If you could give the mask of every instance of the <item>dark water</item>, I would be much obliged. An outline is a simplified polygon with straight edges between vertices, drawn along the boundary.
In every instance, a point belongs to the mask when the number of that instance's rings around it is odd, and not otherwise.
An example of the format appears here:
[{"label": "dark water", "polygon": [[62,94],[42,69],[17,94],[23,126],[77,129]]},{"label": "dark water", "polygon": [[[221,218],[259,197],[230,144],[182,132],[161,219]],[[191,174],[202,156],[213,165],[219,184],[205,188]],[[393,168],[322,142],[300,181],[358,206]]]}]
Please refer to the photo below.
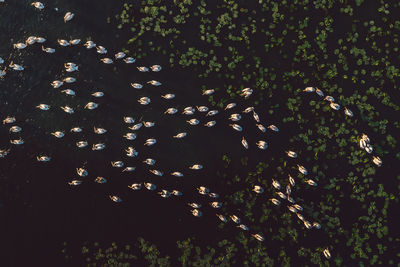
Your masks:
[{"label": "dark water", "polygon": [[[120,62],[107,66],[98,60],[103,57],[92,50],[87,50],[81,45],[65,48],[59,46],[55,40],[80,38],[84,42],[89,39],[107,48],[109,57],[120,51],[126,41],[123,37],[116,39],[115,25],[106,24],[106,18],[118,12],[120,7],[110,1],[53,1],[46,4],[45,10],[39,11],[30,6],[28,1],[8,1],[0,9],[2,23],[0,55],[8,63],[12,60],[26,68],[21,72],[9,70],[5,78],[0,82],[1,118],[11,115],[17,118],[16,124],[23,129],[21,133],[9,134],[9,125],[0,126],[0,148],[11,147],[11,154],[0,161],[1,194],[0,198],[3,235],[7,266],[19,265],[26,262],[50,262],[60,260],[62,242],[67,241],[70,251],[78,251],[84,241],[105,241],[134,242],[139,235],[163,247],[174,245],[177,240],[195,236],[203,243],[219,239],[215,211],[206,205],[208,201],[194,190],[199,185],[207,186],[224,197],[223,181],[215,174],[221,167],[223,153],[233,157],[233,162],[239,163],[241,157],[248,156],[250,165],[261,159],[267,159],[276,151],[282,151],[279,142],[273,142],[286,135],[277,136],[272,132],[262,136],[256,127],[250,114],[238,123],[246,129],[245,134],[252,148],[245,152],[240,143],[243,134],[233,131],[228,125],[227,114],[223,112],[209,119],[197,112],[194,116],[162,114],[170,106],[182,111],[185,106],[207,105],[207,97],[201,96],[200,90],[193,81],[166,67],[159,73],[141,73],[136,70],[135,66],[159,64],[158,59],[150,56],[131,65]],[[177,189],[183,192],[183,196],[163,199],[154,192],[143,190],[135,192],[127,187],[133,182],[154,182],[159,189]],[[137,120],[156,121],[156,127],[140,129],[134,142],[125,140],[122,135],[129,131],[122,120],[122,116],[132,116]],[[57,49],[55,54],[43,53],[38,43],[20,51],[12,49],[12,43],[23,42],[30,35],[44,36],[47,40],[44,45]],[[76,167],[85,167],[89,173],[80,186],[71,187],[66,182],[78,178],[75,171]],[[162,178],[148,172],[149,167],[140,162],[148,157],[157,159],[156,168],[166,173]],[[202,202],[204,216],[201,220],[190,215],[188,202]],[[55,89],[50,86],[50,82],[68,76],[77,77],[77,82]],[[123,160],[126,166],[136,166],[134,173],[121,173],[121,169],[111,167],[110,160]],[[153,79],[161,81],[163,85],[158,87],[146,85],[141,91],[128,86],[132,82],[144,83]],[[79,64],[79,72],[65,73],[63,62],[73,62]],[[132,145],[140,153],[138,158],[130,159],[125,156],[124,149]],[[257,140],[268,140],[270,147],[267,151],[259,151],[254,144]],[[267,125],[278,122],[260,109],[259,114]],[[106,149],[102,151],[91,151],[90,146],[98,142],[106,143]],[[90,100],[100,104],[97,110],[86,110],[82,108]],[[49,155],[53,159],[48,163],[36,162],[36,155]],[[25,144],[20,146],[10,146],[9,139],[24,138]],[[75,13],[75,19],[65,24],[62,17],[68,11]],[[147,106],[142,106],[136,100],[146,95],[153,101]],[[49,133],[63,129],[67,135],[61,139],[57,139]],[[93,134],[93,126],[106,128],[108,132],[104,135]],[[77,149],[75,142],[86,139],[90,145],[84,149]],[[153,137],[157,139],[157,144],[151,147],[143,147],[145,140]],[[74,89],[78,95],[71,97],[60,93],[61,89]],[[51,106],[50,111],[40,111],[34,107],[43,102]],[[108,194],[116,194],[124,200],[117,204],[108,199]],[[201,163],[205,168],[200,171],[192,171],[187,168],[195,163]],[[232,164],[232,174],[247,173],[237,164]],[[107,177],[108,183],[99,185],[93,181],[96,176]],[[172,100],[163,100],[159,95],[173,92],[177,97]],[[172,139],[173,135],[184,131],[188,132],[188,136],[181,140]],[[68,105],[76,110],[71,116],[58,107]],[[197,117],[201,123],[197,126],[188,125],[185,120]],[[210,119],[218,121],[213,129],[201,126]],[[96,91],[104,91],[105,97],[96,99],[89,95]],[[167,174],[175,170],[183,172],[185,177],[177,178]],[[69,129],[78,125],[85,130],[81,133],[70,133]],[[237,105],[236,112],[243,110],[248,105],[244,102]]]}]

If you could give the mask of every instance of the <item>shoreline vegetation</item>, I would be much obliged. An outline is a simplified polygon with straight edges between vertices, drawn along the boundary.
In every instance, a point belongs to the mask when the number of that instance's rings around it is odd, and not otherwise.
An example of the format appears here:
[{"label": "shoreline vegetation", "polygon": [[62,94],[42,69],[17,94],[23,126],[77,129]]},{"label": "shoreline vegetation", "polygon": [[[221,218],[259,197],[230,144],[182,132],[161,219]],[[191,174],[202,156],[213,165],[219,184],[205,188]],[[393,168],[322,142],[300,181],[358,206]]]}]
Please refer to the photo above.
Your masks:
[{"label": "shoreline vegetation", "polygon": [[[264,109],[263,116],[278,117],[289,134],[281,139],[302,154],[319,186],[314,190],[301,185],[297,191],[303,195],[306,215],[322,224],[321,230],[308,230],[288,211],[261,200],[250,190],[258,183],[270,192],[270,178],[288,174],[281,169],[288,163],[282,155],[273,155],[269,158],[259,159],[248,173],[235,173],[231,167],[239,161],[232,155],[222,155],[223,166],[216,172],[220,188],[226,188],[227,205],[223,205],[222,211],[238,210],[252,221],[252,228],[264,233],[266,240],[261,243],[239,230],[235,231],[220,223],[217,235],[226,236],[213,244],[202,244],[194,237],[176,242],[176,247],[161,248],[140,237],[134,244],[111,244],[87,243],[82,247],[81,259],[91,266],[131,266],[136,262],[156,266],[367,266],[375,265],[394,266],[399,262],[399,232],[395,209],[399,204],[399,111],[399,39],[400,21],[397,16],[400,11],[400,3],[383,1],[334,1],[330,0],[258,1],[196,1],[188,0],[168,2],[157,0],[144,1],[125,1],[123,9],[117,17],[119,36],[129,37],[124,51],[139,59],[152,58],[171,69],[170,74],[174,78],[174,70],[196,84],[192,90],[215,89],[216,93],[208,98],[211,105],[221,108],[231,101],[238,101],[241,90],[248,86],[256,91],[247,103]],[[333,96],[342,107],[348,106],[356,115],[351,118],[331,110],[328,105],[316,96],[305,95],[302,91],[307,86],[314,86]],[[368,133],[374,145],[376,154],[384,160],[381,169],[372,164],[371,156],[357,147],[362,133]],[[248,158],[241,157],[239,167],[248,166]],[[329,260],[324,257],[323,250],[328,247],[332,255]],[[69,250],[65,246],[63,252],[68,260]],[[297,180],[304,180],[304,176],[298,173]]]}]

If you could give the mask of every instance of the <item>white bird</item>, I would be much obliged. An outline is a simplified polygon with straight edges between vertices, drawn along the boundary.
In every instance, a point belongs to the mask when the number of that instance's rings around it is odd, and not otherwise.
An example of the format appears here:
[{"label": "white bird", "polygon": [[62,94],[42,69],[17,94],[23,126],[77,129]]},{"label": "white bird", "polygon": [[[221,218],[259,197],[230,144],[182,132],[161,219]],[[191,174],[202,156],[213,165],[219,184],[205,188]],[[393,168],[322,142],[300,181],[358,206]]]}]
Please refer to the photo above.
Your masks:
[{"label": "white bird", "polygon": [[236,107],[236,103],[230,103],[226,105],[225,110],[231,109],[235,107]]},{"label": "white bird", "polygon": [[70,185],[76,186],[81,184],[83,182],[79,180],[73,180],[67,183]]},{"label": "white bird", "polygon": [[70,12],[67,12],[64,17],[64,21],[65,23],[71,20],[72,20],[72,19],[74,16],[74,14]]},{"label": "white bird", "polygon": [[202,169],[203,167],[203,166],[199,164],[195,164],[191,166],[190,165],[189,169],[198,170]]},{"label": "white bird", "polygon": [[242,94],[240,94],[246,98],[248,98],[253,92],[254,91],[250,88],[246,88],[242,90]]},{"label": "white bird", "polygon": [[216,214],[217,217],[223,222],[227,222],[227,218],[224,216],[220,214]]},{"label": "white bird", "polygon": [[152,85],[155,86],[160,86],[161,84],[161,82],[154,80],[150,80],[152,81],[148,81],[147,83]]},{"label": "white bird", "polygon": [[305,220],[304,216],[302,214],[298,213],[296,214],[299,219],[303,221]]},{"label": "white bird", "polygon": [[38,43],[43,43],[47,40],[45,38],[41,37],[35,37],[35,42]]},{"label": "white bird", "polygon": [[72,45],[76,45],[80,43],[81,41],[81,39],[73,39],[68,42]]},{"label": "white bird", "polygon": [[285,151],[288,156],[292,158],[297,158],[297,153],[293,151]]},{"label": "white bird", "polygon": [[295,204],[292,206],[298,210],[298,211],[302,211],[303,209],[299,204]]},{"label": "white bird", "polygon": [[340,109],[340,105],[336,103],[332,102],[331,101],[330,106],[331,108],[335,110],[339,110]]},{"label": "white bird", "polygon": [[283,199],[286,199],[287,198],[286,195],[281,192],[276,192],[279,197]]},{"label": "white bird", "polygon": [[191,210],[192,215],[196,217],[201,217],[202,216],[202,212],[196,209],[192,209],[194,210]]},{"label": "white bird", "polygon": [[10,126],[9,132],[16,133],[20,132],[22,129],[21,127],[17,126],[12,126],[11,128]]},{"label": "white bird", "polygon": [[97,144],[93,144],[92,149],[93,151],[97,150],[96,151],[102,150],[106,147],[105,146],[103,143],[99,143]]},{"label": "white bird", "polygon": [[281,186],[279,182],[277,180],[273,179],[272,178],[272,183],[273,187],[277,189],[278,191],[281,187]]},{"label": "white bird", "polygon": [[195,125],[199,124],[199,120],[195,119],[191,119],[186,121],[187,122],[191,125]]},{"label": "white bird", "polygon": [[13,44],[13,47],[16,49],[22,49],[26,48],[27,45],[24,43],[15,43],[17,44]]},{"label": "white bird", "polygon": [[169,108],[163,113],[166,114],[171,114],[171,115],[176,113],[177,111],[177,109],[173,108]]},{"label": "white bird", "polygon": [[207,116],[213,116],[219,113],[218,110],[213,110],[209,111],[206,115]]},{"label": "white bird", "polygon": [[213,89],[208,89],[210,90],[206,90],[201,94],[204,95],[210,95],[214,93],[216,91]]},{"label": "white bird", "polygon": [[100,54],[106,54],[107,53],[107,49],[105,47],[101,46],[97,46],[96,49],[97,53]]},{"label": "white bird", "polygon": [[143,125],[147,128],[152,127],[156,124],[153,122],[147,122],[143,121]]},{"label": "white bird", "polygon": [[268,125],[270,126],[266,127],[276,132],[279,132],[279,130],[277,126],[273,125]]},{"label": "white bird", "polygon": [[318,88],[316,88],[316,94],[320,96],[321,97],[325,96],[324,95],[324,93]]},{"label": "white bird", "polygon": [[70,89],[64,89],[66,90],[62,90],[61,92],[66,94],[69,95],[73,96],[76,95],[75,91],[74,91]]},{"label": "white bird", "polygon": [[154,72],[158,72],[163,68],[159,65],[153,65],[149,68]]},{"label": "white bird", "polygon": [[78,127],[74,127],[73,129],[72,127],[70,131],[73,132],[77,133],[82,132],[82,128]]},{"label": "white bird", "polygon": [[86,170],[82,168],[76,168],[77,174],[82,177],[86,177],[88,174],[87,170]]},{"label": "white bird", "polygon": [[350,109],[349,110],[346,106],[344,110],[345,115],[350,116],[348,117],[353,117],[353,113]]},{"label": "white bird", "polygon": [[239,114],[231,114],[229,118],[229,120],[234,121],[239,121],[241,119],[241,115]]},{"label": "white bird", "polygon": [[162,98],[167,99],[173,99],[175,96],[175,94],[174,94],[168,93],[170,94],[161,95]]},{"label": "white bird", "polygon": [[147,189],[151,191],[155,190],[156,189],[156,185],[151,183],[146,183],[145,181],[144,185],[146,188]]},{"label": "white bird", "polygon": [[200,112],[206,112],[210,109],[208,107],[204,106],[196,106],[197,110]]},{"label": "white bird", "polygon": [[127,156],[130,157],[134,157],[138,155],[138,152],[132,147],[128,147],[125,151]]},{"label": "white bird", "polygon": [[32,45],[36,43],[36,37],[34,36],[29,36],[25,42],[27,45]]},{"label": "white bird", "polygon": [[260,140],[258,142],[257,140],[256,146],[257,144],[258,148],[264,150],[268,148],[268,145],[266,141]]},{"label": "white bird", "polygon": [[254,107],[248,107],[242,112],[244,113],[248,113],[254,111]]},{"label": "white bird", "polygon": [[329,102],[334,102],[335,100],[333,97],[328,95],[329,96],[327,96],[323,99]]},{"label": "white bird", "polygon": [[76,141],[76,146],[79,148],[83,148],[87,146],[88,144],[88,142],[86,141],[78,141],[77,143]]},{"label": "white bird", "polygon": [[59,45],[66,47],[66,46],[70,46],[70,44],[67,40],[63,39],[59,39],[56,41],[60,44]]},{"label": "white bird", "polygon": [[153,165],[154,165],[156,161],[154,159],[148,158],[142,162],[152,166]]},{"label": "white bird", "polygon": [[131,83],[131,86],[136,89],[140,89],[143,88],[143,85],[138,83]]},{"label": "white bird", "polygon": [[4,63],[4,59],[0,57],[0,64],[3,64]]},{"label": "white bird", "polygon": [[246,231],[250,230],[249,229],[246,225],[242,224],[235,226],[239,228],[240,228]]},{"label": "white bird", "polygon": [[58,88],[63,85],[63,82],[61,81],[56,80],[51,83],[51,84],[53,87],[54,88]]},{"label": "white bird", "polygon": [[260,119],[257,113],[253,111],[253,118],[254,118],[256,122],[260,122]]},{"label": "white bird", "polygon": [[149,68],[142,66],[136,68],[141,72],[148,72],[149,70]]},{"label": "white bird", "polygon": [[197,209],[201,208],[202,205],[197,203],[188,203],[189,206]]},{"label": "white bird", "polygon": [[317,229],[320,229],[321,227],[321,225],[319,223],[315,222],[313,222],[312,226]]},{"label": "white bird", "polygon": [[144,145],[149,146],[154,145],[156,143],[156,139],[150,138],[151,139],[147,139],[145,143],[144,144]]},{"label": "white bird", "polygon": [[122,199],[120,197],[113,195],[109,195],[109,197],[112,201],[117,203],[122,202]]},{"label": "white bird", "polygon": [[135,133],[126,133],[123,137],[127,139],[128,140],[135,140],[136,138],[136,137]]},{"label": "white bird", "polygon": [[65,136],[65,133],[61,131],[58,131],[50,133],[57,138],[61,138]]},{"label": "white bird", "polygon": [[133,190],[140,190],[142,186],[141,185],[140,183],[132,183],[134,184],[127,186]]},{"label": "white bird", "polygon": [[373,163],[379,167],[382,165],[382,159],[381,161],[380,157],[376,156],[373,156]]},{"label": "white bird", "polygon": [[104,95],[104,93],[100,91],[96,92],[95,92],[91,94],[93,96],[99,98],[99,97],[103,97]]},{"label": "white bird", "polygon": [[13,63],[13,61],[11,61],[11,64],[10,62],[9,67],[13,69],[13,70],[20,71],[24,70],[24,66],[23,68],[21,65]]},{"label": "white bird", "polygon": [[114,55],[115,57],[115,59],[121,59],[125,57],[127,55],[123,52],[119,52]]},{"label": "white bird", "polygon": [[84,108],[87,109],[92,110],[97,108],[98,106],[98,104],[93,102],[90,102],[86,104]]},{"label": "white bird", "polygon": [[7,156],[10,151],[10,149],[0,149],[0,158],[3,158]]},{"label": "white bird", "polygon": [[97,183],[102,184],[103,184],[107,182],[107,179],[103,177],[99,177],[101,176],[97,177],[96,177],[94,181]]},{"label": "white bird", "polygon": [[311,223],[310,222],[305,220],[306,221],[303,221],[304,224],[307,229],[311,229],[312,227]]},{"label": "white bird", "polygon": [[299,172],[305,175],[308,175],[308,171],[307,170],[304,166],[300,165],[297,164],[297,165]]},{"label": "white bird", "polygon": [[24,144],[24,140],[21,138],[18,139],[10,140],[10,143],[15,145],[19,145]]},{"label": "white bird", "polygon": [[312,186],[317,186],[317,183],[314,181],[310,179],[309,179],[305,181],[306,183]]},{"label": "white bird", "polygon": [[236,124],[229,124],[229,126],[231,126],[234,130],[238,131],[242,131],[243,129],[240,125]]},{"label": "white bird", "polygon": [[326,248],[325,250],[324,248],[323,255],[328,259],[332,258],[331,257],[331,256],[330,252],[328,248]]},{"label": "white bird", "polygon": [[143,97],[139,99],[138,102],[143,105],[147,105],[151,102],[150,98],[146,97]]},{"label": "white bird", "polygon": [[173,172],[170,174],[176,177],[183,177],[183,174],[181,172],[176,171],[174,172]]},{"label": "white bird", "polygon": [[124,172],[132,172],[137,168],[135,167],[126,167],[121,171]]},{"label": "white bird", "polygon": [[182,192],[181,192],[177,190],[173,190],[172,192],[171,190],[171,194],[175,196],[182,196]]},{"label": "white bird", "polygon": [[45,7],[43,3],[39,2],[33,2],[32,1],[31,6],[33,6],[38,9],[41,10],[45,8],[43,7]]},{"label": "white bird", "polygon": [[40,104],[37,106],[35,107],[38,108],[42,110],[49,110],[50,108],[50,106],[46,104]]},{"label": "white bird", "polygon": [[208,194],[210,190],[207,188],[203,186],[199,186],[201,187],[196,188],[200,194],[204,195]]},{"label": "white bird", "polygon": [[291,175],[289,173],[288,177],[290,185],[294,187],[295,185],[295,181]]},{"label": "white bird", "polygon": [[229,218],[230,216],[231,220],[237,224],[240,224],[240,220],[241,221],[239,217],[235,215],[230,215]]},{"label": "white bird", "polygon": [[93,41],[92,41],[90,40],[86,42],[83,46],[84,46],[88,49],[90,49],[97,46],[96,45]]},{"label": "white bird", "polygon": [[104,58],[100,59],[103,63],[108,64],[114,63],[113,62],[113,60],[109,58]]},{"label": "white bird", "polygon": [[211,207],[215,208],[219,208],[222,207],[222,203],[218,202],[212,202],[210,203]]},{"label": "white bird", "polygon": [[54,53],[55,51],[55,49],[53,48],[47,47],[46,49],[43,45],[42,47],[42,51],[46,52],[47,53]]},{"label": "white bird", "polygon": [[67,77],[62,80],[67,83],[72,83],[76,82],[76,78],[72,77]]},{"label": "white bird", "polygon": [[135,119],[131,117],[124,117],[123,120],[124,118],[124,122],[130,124],[135,122]]},{"label": "white bird", "polygon": [[99,134],[103,134],[107,132],[107,130],[103,128],[98,128],[94,127],[94,133]]},{"label": "white bird", "polygon": [[280,205],[280,201],[278,199],[272,198],[270,199],[269,199],[274,205],[279,206]]},{"label": "white bird", "polygon": [[170,197],[170,192],[166,190],[161,190],[163,191],[157,193],[161,196],[161,197],[166,198]]},{"label": "white bird", "polygon": [[372,153],[373,152],[373,148],[368,142],[365,147],[365,151],[368,153]]},{"label": "white bird", "polygon": [[123,59],[126,64],[131,64],[135,62],[136,60],[135,59],[131,57],[128,57]]},{"label": "white bird", "polygon": [[212,198],[218,198],[219,196],[219,194],[215,193],[208,193],[208,196]]},{"label": "white bird", "polygon": [[247,149],[248,149],[248,143],[244,137],[243,136],[241,142],[243,146]]},{"label": "white bird", "polygon": [[[6,75],[6,71],[4,70],[0,70],[0,78],[2,78]],[[0,59],[1,59],[1,58],[0,57]]]},{"label": "white bird", "polygon": [[15,117],[11,117],[10,116],[6,117],[3,121],[3,124],[7,124],[14,123],[16,121]]},{"label": "white bird", "polygon": [[313,87],[307,87],[302,91],[306,92],[311,93],[309,92],[314,92],[315,90],[315,88]]},{"label": "white bird", "polygon": [[153,170],[148,170],[155,175],[159,176],[163,176],[163,172],[162,172],[158,170],[152,169]]},{"label": "white bird", "polygon": [[139,123],[138,123],[130,127],[127,128],[133,130],[135,131],[140,129],[143,125],[143,123],[141,122]]},{"label": "white bird", "polygon": [[186,136],[188,134],[185,132],[181,132],[183,133],[179,133],[176,135],[172,137],[174,138],[180,139]]},{"label": "white bird", "polygon": [[266,132],[266,128],[261,124],[256,124],[256,125],[259,129],[261,131],[264,133]]},{"label": "white bird", "polygon": [[52,159],[50,157],[46,156],[37,156],[37,161],[44,162],[48,162]]},{"label": "white bird", "polygon": [[113,167],[115,167],[120,168],[124,166],[124,163],[121,161],[111,161],[112,168]]},{"label": "white bird", "polygon": [[260,194],[264,192],[264,190],[261,186],[257,185],[256,184],[252,190],[253,191],[258,194]]}]

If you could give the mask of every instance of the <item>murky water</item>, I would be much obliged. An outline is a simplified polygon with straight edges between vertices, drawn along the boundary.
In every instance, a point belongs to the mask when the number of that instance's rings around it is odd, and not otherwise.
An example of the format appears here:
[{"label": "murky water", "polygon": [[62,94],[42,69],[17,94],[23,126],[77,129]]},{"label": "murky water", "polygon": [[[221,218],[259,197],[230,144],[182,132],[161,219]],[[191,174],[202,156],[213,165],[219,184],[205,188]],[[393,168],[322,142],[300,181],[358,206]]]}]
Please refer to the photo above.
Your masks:
[{"label": "murky water", "polygon": [[[201,95],[195,83],[176,72],[165,67],[160,73],[140,73],[135,66],[158,64],[157,59],[150,56],[143,60],[130,65],[120,62],[110,65],[103,64],[95,50],[88,50],[81,45],[65,48],[58,45],[56,40],[81,38],[83,42],[90,39],[107,48],[109,57],[122,49],[123,38],[115,40],[115,30],[105,20],[119,7],[108,1],[81,1],[74,3],[61,1],[47,2],[45,10],[39,11],[30,6],[28,1],[9,1],[0,8],[2,22],[0,56],[5,59],[7,64],[11,61],[24,66],[25,70],[21,72],[9,70],[4,80],[0,81],[1,117],[15,116],[23,132],[15,134],[8,132],[8,125],[0,127],[0,148],[12,147],[11,154],[0,161],[0,175],[2,182],[1,212],[5,220],[10,255],[10,265],[24,261],[21,254],[39,258],[45,255],[58,255],[63,241],[68,241],[72,250],[79,248],[83,241],[131,241],[142,235],[151,242],[165,246],[174,244],[178,240],[193,235],[204,241],[215,239],[216,225],[215,210],[206,206],[202,209],[205,217],[201,220],[192,216],[186,203],[205,200],[194,189],[201,184],[224,196],[223,182],[216,175],[217,170],[222,168],[222,154],[233,156],[233,162],[240,162],[240,157],[249,156],[251,166],[260,159],[266,159],[281,148],[273,132],[262,136],[249,113],[240,123],[245,129],[251,148],[248,152],[239,144],[243,134],[233,131],[228,125],[227,115],[222,112],[214,117],[207,118],[197,112],[194,116],[162,114],[168,107],[175,107],[181,112],[185,106],[208,105],[206,97]],[[135,192],[128,188],[131,183],[145,181],[155,183],[159,189],[177,189],[183,192],[183,196],[163,199],[154,192],[143,190]],[[140,129],[134,142],[126,140],[121,136],[129,131],[122,116],[131,116],[138,120],[155,121],[157,127]],[[45,46],[55,48],[57,53],[49,54],[42,52],[39,43],[20,51],[11,48],[13,43],[22,42],[30,35],[38,35],[46,38]],[[77,178],[76,167],[85,167],[89,173],[80,186],[72,187],[66,183]],[[157,159],[154,169],[160,169],[166,174],[162,177],[154,176],[141,161],[149,157]],[[49,83],[68,76],[76,77],[78,81],[54,90]],[[123,160],[126,166],[136,166],[134,173],[121,173],[121,169],[111,167],[110,160]],[[138,91],[128,85],[132,82],[145,83],[152,79],[162,81],[162,87],[146,85]],[[79,72],[66,73],[63,67],[64,62],[73,62],[79,64]],[[271,147],[266,151],[259,151],[254,144],[259,139],[267,139]],[[139,154],[138,158],[130,159],[125,156],[124,149],[128,146],[135,147]],[[42,154],[53,157],[49,163],[38,163],[35,157]],[[106,143],[106,149],[102,151],[91,151],[90,146],[96,143]],[[151,104],[144,107],[136,101],[143,96],[151,97]],[[62,17],[68,11],[75,13],[75,19],[65,24]],[[49,133],[62,129],[67,133],[63,139],[57,139]],[[10,147],[9,139],[24,138],[25,144]],[[124,201],[118,204],[111,202],[108,197],[109,193],[120,196]],[[82,109],[90,100],[99,104],[99,108],[94,110]],[[95,135],[92,130],[94,126],[106,128],[108,132],[103,135]],[[151,147],[142,146],[147,138],[157,138],[157,144]],[[76,91],[77,96],[68,96],[59,92],[67,87]],[[89,146],[83,149],[76,148],[75,141],[88,140]],[[267,122],[276,123],[276,119],[268,116],[260,109],[259,115]],[[206,167],[200,171],[189,170],[188,167],[198,162]],[[34,107],[43,102],[51,106],[50,111],[42,111]],[[76,110],[71,116],[58,107],[68,105]],[[213,129],[201,126],[210,119],[218,121]],[[107,184],[98,184],[93,181],[98,175],[108,179]],[[201,123],[193,127],[184,121],[197,117]],[[89,95],[96,91],[104,91],[105,97],[96,99]],[[167,174],[175,170],[183,172],[185,177],[177,178]],[[159,96],[166,93],[175,93],[176,99],[166,100]],[[180,132],[188,132],[188,136],[181,140],[171,137]],[[84,128],[83,133],[70,133],[69,129],[76,126]],[[248,173],[237,164],[232,173]],[[246,102],[238,104],[237,113],[246,107]]]}]

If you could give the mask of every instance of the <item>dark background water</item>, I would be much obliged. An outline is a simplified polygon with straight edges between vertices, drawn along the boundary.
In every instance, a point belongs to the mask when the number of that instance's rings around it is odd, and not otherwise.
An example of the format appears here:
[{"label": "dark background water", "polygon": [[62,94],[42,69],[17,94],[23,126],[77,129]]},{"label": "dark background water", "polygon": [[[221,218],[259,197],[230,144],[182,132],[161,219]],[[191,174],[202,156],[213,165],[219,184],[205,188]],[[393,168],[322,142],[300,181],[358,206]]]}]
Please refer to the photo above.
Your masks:
[{"label": "dark background water", "polygon": [[[57,38],[68,39],[80,38],[84,43],[88,38],[107,48],[109,57],[120,51],[126,41],[123,36],[116,38],[114,25],[106,23],[106,18],[119,12],[120,8],[116,3],[109,1],[53,1],[46,4],[45,10],[39,11],[30,6],[28,1],[9,1],[0,8],[2,22],[0,54],[8,64],[11,60],[26,67],[21,73],[10,70],[0,84],[0,117],[15,116],[23,132],[16,134],[9,134],[9,125],[0,126],[0,148],[11,147],[11,153],[0,161],[2,245],[7,267],[32,262],[40,262],[45,265],[61,259],[62,242],[67,241],[69,251],[77,252],[85,241],[105,241],[134,242],[138,236],[164,247],[175,245],[176,241],[195,235],[201,242],[208,243],[227,235],[227,231],[218,235],[216,212],[206,205],[208,200],[195,192],[196,185],[205,185],[225,197],[215,172],[221,168],[223,154],[233,155],[232,174],[247,173],[238,164],[242,155],[250,158],[250,167],[257,159],[268,158],[276,151],[282,151],[277,138],[285,138],[271,132],[262,136],[254,125],[251,115],[247,114],[239,124],[245,128],[245,134],[235,132],[228,125],[227,114],[220,114],[209,119],[198,113],[194,116],[178,115],[167,116],[162,114],[168,107],[175,107],[182,111],[185,106],[207,105],[207,98],[201,95],[196,83],[177,72],[166,67],[159,73],[139,73],[135,66],[158,64],[158,60],[150,56],[131,65],[119,62],[109,66],[99,62],[100,56],[93,50],[86,50],[82,45],[66,48],[60,47],[56,42]],[[127,115],[140,119],[157,122],[155,128],[141,128],[135,141],[127,141],[121,136],[129,131],[121,118]],[[154,192],[143,190],[135,192],[127,187],[131,182],[154,182],[159,189],[177,189],[183,192],[183,196],[163,199]],[[44,45],[57,49],[55,54],[46,54],[40,50],[40,45],[36,44],[20,51],[12,49],[12,43],[23,42],[30,35],[44,36],[47,40]],[[66,182],[78,178],[74,169],[83,166],[90,172],[79,187],[71,187]],[[150,156],[158,161],[154,167],[166,173],[162,178],[148,173],[149,167],[140,162]],[[119,169],[111,168],[110,160],[123,160],[127,166],[137,166],[134,173],[121,173]],[[203,219],[194,218],[189,211],[188,202],[202,202]],[[55,89],[50,86],[50,82],[68,76],[76,77],[78,81]],[[211,119],[218,121],[216,127],[191,126],[184,121],[193,117],[198,118],[202,124]],[[164,84],[159,87],[145,85],[141,91],[129,87],[130,82],[144,83],[152,79],[159,80]],[[76,62],[81,71],[68,74],[63,69],[63,62]],[[139,153],[139,158],[128,159],[123,151],[128,145],[136,148]],[[267,151],[259,151],[254,144],[259,139],[268,140],[270,147]],[[246,152],[240,144],[241,135],[246,135],[252,148]],[[265,125],[278,122],[260,110],[259,114]],[[90,145],[103,141],[107,148],[102,151],[91,151]],[[89,100],[100,104],[99,108],[91,111],[82,109]],[[145,107],[138,104],[137,99],[143,96],[151,97],[152,103]],[[9,140],[20,136],[25,140],[25,145],[11,146]],[[52,156],[50,163],[36,162],[36,156],[41,154]],[[63,23],[63,16],[68,10],[76,14],[73,20],[67,23]],[[86,139],[90,144],[86,149],[77,149],[75,142]],[[104,135],[93,134],[93,126],[106,128],[109,132]],[[66,136],[60,140],[49,134],[57,130],[65,130]],[[68,105],[76,109],[73,115],[66,114],[58,107]],[[157,138],[157,144],[151,147],[142,146],[146,138]],[[206,167],[200,171],[191,171],[187,167],[198,162]],[[78,93],[74,97],[63,95],[60,90],[70,88]],[[117,204],[108,199],[108,194],[116,194],[124,200]],[[52,108],[48,111],[40,111],[34,107],[41,103],[49,104]],[[105,184],[98,184],[93,181],[96,176],[105,176],[109,181]],[[189,135],[180,141],[171,136],[186,130]],[[172,100],[163,100],[159,95],[173,92],[177,97]],[[185,176],[181,179],[166,174],[175,170],[182,171]],[[89,95],[96,91],[105,91],[105,96],[97,100]],[[78,125],[84,129],[83,133],[70,133],[69,129]],[[238,112],[246,107],[245,101],[234,110]]]}]

